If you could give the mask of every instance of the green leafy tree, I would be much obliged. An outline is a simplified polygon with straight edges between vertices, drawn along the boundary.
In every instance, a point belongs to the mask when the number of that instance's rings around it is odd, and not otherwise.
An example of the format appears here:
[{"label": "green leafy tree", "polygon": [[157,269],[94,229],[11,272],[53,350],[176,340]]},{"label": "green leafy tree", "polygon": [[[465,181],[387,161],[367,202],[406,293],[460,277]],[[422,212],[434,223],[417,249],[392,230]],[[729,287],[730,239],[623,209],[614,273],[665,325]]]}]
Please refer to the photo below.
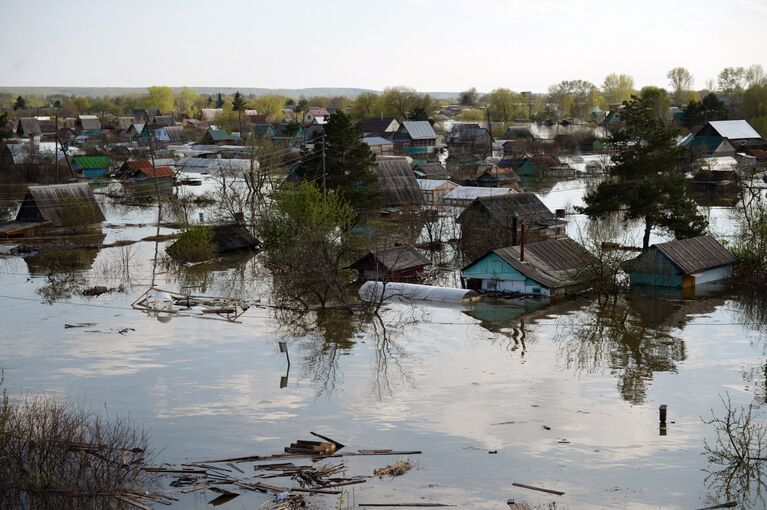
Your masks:
[{"label": "green leafy tree", "polygon": [[703,124],[710,121],[722,120],[726,120],[728,116],[727,108],[724,102],[719,99],[713,92],[703,97],[702,101],[690,101],[684,109],[684,117],[683,124],[688,127]]},{"label": "green leafy tree", "polygon": [[406,87],[399,86],[386,88],[383,93],[383,99],[387,114],[396,118],[401,121],[407,119],[409,114],[418,103],[418,93],[413,89]]},{"label": "green leafy tree", "polygon": [[408,120],[413,121],[429,121],[429,116],[425,109],[421,106],[415,106],[408,114]]},{"label": "green leafy tree", "polygon": [[673,233],[678,239],[702,234],[708,227],[705,217],[699,214],[695,203],[686,193],[687,150],[676,146],[676,131],[667,127],[655,111],[656,107],[650,98],[635,98],[627,103],[621,115],[626,127],[612,134],[607,143],[615,150],[607,178],[584,196],[586,206],[578,209],[592,218],[602,218],[614,215],[621,215],[624,221],[639,220],[644,222],[643,250],[648,250],[651,231],[657,228]]},{"label": "green leafy tree", "polygon": [[191,118],[196,117],[199,112],[197,106],[201,99],[200,95],[192,89],[187,87],[184,87],[178,91],[174,98],[174,105],[176,113],[180,116],[185,115]]},{"label": "green leafy tree", "polygon": [[667,91],[664,89],[652,86],[646,86],[640,90],[640,96],[646,106],[652,110],[654,116],[662,121],[666,121],[671,102]]},{"label": "green leafy tree", "polygon": [[607,102],[614,104],[629,100],[636,92],[634,86],[634,79],[630,75],[611,73],[605,77],[602,88],[603,93]]},{"label": "green leafy tree", "polygon": [[174,99],[172,89],[166,86],[152,86],[148,88],[148,94],[146,98],[146,108],[156,108],[161,112],[168,112],[173,111],[174,105]]},{"label": "green leafy tree", "polygon": [[247,105],[246,101],[238,91],[236,91],[232,103],[232,110],[238,113],[238,119],[239,131],[242,135],[242,122],[241,118],[242,116],[242,112],[246,109]]},{"label": "green leafy tree", "polygon": [[459,98],[459,103],[463,106],[468,106],[473,107],[477,105],[479,101],[479,95],[475,87],[471,87],[471,88],[467,90],[460,93]]},{"label": "green leafy tree", "polygon": [[750,87],[743,93],[738,108],[738,112],[741,118],[747,120],[762,137],[767,137],[767,83],[760,85],[754,85]]},{"label": "green leafy tree", "polygon": [[282,302],[283,306],[305,308],[317,304],[323,308],[327,306],[340,306],[348,311],[352,311],[356,302],[356,296],[349,286],[354,276],[348,268],[357,253],[356,238],[350,233],[357,216],[353,208],[337,192],[324,193],[314,183],[306,182],[298,186],[284,185],[272,194],[270,206],[259,222],[259,231],[263,240],[268,264],[279,284],[275,286],[277,299]]},{"label": "green leafy tree", "polygon": [[600,103],[599,89],[593,84],[584,80],[566,80],[554,85],[549,88],[549,101],[558,105],[559,112],[565,116],[571,116],[580,119],[587,119],[592,108]]},{"label": "green leafy tree", "polygon": [[379,104],[379,95],[372,92],[363,92],[356,97],[353,103],[352,113],[356,121],[363,122],[373,117],[377,114],[382,114],[384,110],[377,111],[377,107]]},{"label": "green leafy tree", "polygon": [[674,101],[678,103],[683,104],[690,100],[689,94],[693,87],[694,83],[694,77],[690,71],[683,67],[677,67],[670,70],[667,75],[672,91]]},{"label": "green leafy tree", "polygon": [[505,88],[496,88],[489,93],[487,98],[490,115],[492,120],[506,123],[516,116],[526,116],[525,105],[525,101],[522,95]]},{"label": "green leafy tree", "polygon": [[20,95],[19,95],[16,100],[13,106],[13,110],[15,111],[22,110],[26,109],[26,100]]},{"label": "green leafy tree", "polygon": [[283,106],[285,102],[285,97],[278,95],[265,95],[257,97],[252,100],[253,107],[262,115],[266,117],[268,121],[277,121],[282,119]]},{"label": "green leafy tree", "polygon": [[8,128],[8,116],[7,112],[2,111],[4,112],[0,112],[0,139],[12,138],[13,134],[12,130]]},{"label": "green leafy tree", "polygon": [[[377,176],[372,169],[375,159],[367,144],[361,141],[362,132],[358,124],[352,122],[350,116],[343,112],[336,112],[329,117],[324,129],[324,134],[314,146],[313,150],[304,149],[302,160],[295,173],[303,180],[314,183],[321,188],[336,192],[358,210],[376,207],[380,204],[380,195],[376,188]],[[324,160],[322,156],[324,150]]]}]

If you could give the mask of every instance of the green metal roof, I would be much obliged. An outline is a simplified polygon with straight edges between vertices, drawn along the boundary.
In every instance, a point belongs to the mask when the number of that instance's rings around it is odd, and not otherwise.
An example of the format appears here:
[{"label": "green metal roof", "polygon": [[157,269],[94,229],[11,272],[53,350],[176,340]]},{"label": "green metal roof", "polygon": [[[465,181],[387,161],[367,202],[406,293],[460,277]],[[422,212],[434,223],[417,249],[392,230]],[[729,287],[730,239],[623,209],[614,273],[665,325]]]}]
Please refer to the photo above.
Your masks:
[{"label": "green metal roof", "polygon": [[236,137],[221,129],[217,129],[209,128],[208,131],[211,137],[215,141],[229,141],[236,140]]},{"label": "green metal roof", "polygon": [[77,156],[73,157],[73,163],[80,169],[92,169],[111,168],[112,163],[109,157],[101,155],[94,156]]}]

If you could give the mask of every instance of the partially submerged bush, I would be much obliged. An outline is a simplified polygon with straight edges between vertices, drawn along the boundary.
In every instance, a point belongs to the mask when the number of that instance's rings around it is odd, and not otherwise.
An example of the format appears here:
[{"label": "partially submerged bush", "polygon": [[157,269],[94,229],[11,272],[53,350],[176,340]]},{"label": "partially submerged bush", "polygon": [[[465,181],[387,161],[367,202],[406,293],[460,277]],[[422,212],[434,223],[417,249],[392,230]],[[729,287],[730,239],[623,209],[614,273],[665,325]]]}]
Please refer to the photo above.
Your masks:
[{"label": "partially submerged bush", "polygon": [[175,259],[182,262],[197,262],[209,260],[215,256],[216,252],[216,247],[213,241],[214,233],[212,229],[208,227],[199,225],[189,225],[183,232],[176,242],[167,249],[168,253]]},{"label": "partially submerged bush", "polygon": [[148,438],[126,421],[70,405],[64,405],[46,396],[26,396],[10,401],[4,392],[0,404],[0,504],[1,508],[76,508],[107,507],[103,498],[109,498],[112,504],[115,497],[126,497],[149,488],[154,480],[143,469],[147,455]]}]

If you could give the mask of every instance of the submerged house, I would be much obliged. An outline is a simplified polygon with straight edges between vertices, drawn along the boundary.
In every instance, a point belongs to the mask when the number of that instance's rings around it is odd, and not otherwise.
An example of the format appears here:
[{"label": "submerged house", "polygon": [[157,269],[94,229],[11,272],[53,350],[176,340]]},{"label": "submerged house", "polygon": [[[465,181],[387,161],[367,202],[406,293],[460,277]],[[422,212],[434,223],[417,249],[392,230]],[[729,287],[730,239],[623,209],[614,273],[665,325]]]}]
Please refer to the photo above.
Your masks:
[{"label": "submerged house", "polygon": [[98,178],[107,176],[110,172],[112,167],[112,161],[108,156],[100,155],[84,155],[80,156],[74,156],[71,161],[71,166],[73,171],[80,174],[86,178]]},{"label": "submerged house", "polygon": [[391,138],[395,143],[395,153],[402,154],[409,156],[425,158],[430,154],[434,152],[438,136],[431,125],[428,121],[404,121]]},{"label": "submerged house", "polygon": [[383,196],[384,204],[388,207],[421,205],[423,202],[423,197],[416,178],[410,167],[406,159],[402,158],[396,159],[386,159],[377,161],[374,170],[378,177],[378,188]]},{"label": "submerged house", "polygon": [[[532,242],[564,234],[565,221],[556,217],[534,193],[526,192],[510,192],[504,195],[492,196],[484,196],[477,198],[462,212],[457,221],[461,226],[462,237],[461,244],[465,253],[476,255],[498,248],[519,245],[523,239]],[[499,190],[505,188],[478,188],[485,190]]]},{"label": "submerged house", "polygon": [[750,148],[767,148],[767,140],[763,139],[759,133],[745,120],[724,120],[722,121],[711,121],[707,123],[694,135],[694,139],[705,137],[709,137],[726,139],[738,152]]},{"label": "submerged house", "polygon": [[488,129],[480,127],[479,124],[456,124],[451,130],[447,138],[447,145],[451,155],[466,154],[470,154],[479,158],[484,158],[488,157],[492,154],[493,138]]},{"label": "submerged house", "polygon": [[569,294],[587,289],[596,276],[591,269],[592,255],[579,244],[570,238],[565,236],[548,239],[543,241],[495,249],[480,257],[461,270],[462,283],[465,288],[493,292],[502,292],[551,297]]},{"label": "submerged house", "polygon": [[90,136],[94,136],[99,134],[102,127],[100,119],[95,115],[78,115],[75,122],[75,127],[79,130],[81,134],[86,134]]},{"label": "submerged house", "polygon": [[74,183],[38,186],[29,186],[16,217],[16,222],[44,222],[53,227],[67,227],[88,225],[105,221],[105,217],[92,191],[87,183]]},{"label": "submerged house", "polygon": [[710,235],[706,235],[687,239],[671,241],[652,245],[648,251],[625,264],[624,269],[629,273],[631,284],[684,289],[690,289],[702,284],[727,279],[732,275],[732,269],[736,259],[729,251]]},{"label": "submerged house", "polygon": [[[239,251],[254,251],[258,249],[260,245],[259,240],[252,235],[245,226],[238,224],[225,224],[221,225],[205,226],[212,231],[211,243],[214,246],[216,253],[227,253]],[[172,256],[177,256],[177,241],[169,246],[166,251]]]},{"label": "submerged house", "polygon": [[350,268],[356,270],[360,281],[378,280],[389,281],[401,281],[416,278],[422,275],[425,269],[431,262],[411,246],[399,246],[382,250],[370,251],[364,256],[352,264]]},{"label": "submerged house", "polygon": [[446,168],[438,161],[428,162],[418,164],[413,167],[413,171],[418,179],[438,179],[442,180],[450,178]]},{"label": "submerged house", "polygon": [[369,137],[363,137],[362,141],[367,144],[373,154],[379,155],[390,156],[394,154],[394,144],[391,140],[378,136],[371,136]]},{"label": "submerged house", "polygon": [[443,179],[417,179],[417,182],[422,192],[425,203],[432,205],[440,205],[447,194],[458,187],[458,185],[449,180]]}]

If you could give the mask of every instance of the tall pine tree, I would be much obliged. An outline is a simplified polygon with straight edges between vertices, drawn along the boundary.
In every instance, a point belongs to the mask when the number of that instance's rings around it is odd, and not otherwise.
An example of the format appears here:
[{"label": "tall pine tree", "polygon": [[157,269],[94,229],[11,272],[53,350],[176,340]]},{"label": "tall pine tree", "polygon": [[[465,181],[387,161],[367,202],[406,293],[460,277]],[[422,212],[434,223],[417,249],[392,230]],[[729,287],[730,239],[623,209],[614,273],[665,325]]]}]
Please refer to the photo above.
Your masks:
[{"label": "tall pine tree", "polygon": [[612,214],[620,214],[625,221],[640,220],[644,222],[643,250],[648,250],[651,231],[656,227],[672,233],[679,239],[701,235],[708,227],[707,220],[698,212],[696,204],[686,193],[687,149],[677,147],[675,130],[667,127],[659,116],[651,98],[633,98],[620,113],[625,127],[611,136],[607,142],[614,151],[608,177],[597,188],[588,192],[584,198],[586,206],[578,209],[592,218],[599,218]]},{"label": "tall pine tree", "polygon": [[[302,160],[295,173],[301,180],[313,182],[321,189],[324,185],[328,191],[336,191],[356,209],[361,210],[379,207],[381,202],[381,196],[376,187],[378,177],[372,168],[375,163],[375,157],[367,145],[362,140],[362,131],[358,124],[352,122],[349,115],[340,111],[330,115],[324,127],[324,134],[315,142],[313,150],[303,150]],[[323,171],[323,149],[325,154]]]},{"label": "tall pine tree", "polygon": [[246,108],[246,102],[238,90],[234,96],[232,103],[232,109],[238,113],[238,120],[240,136],[242,136],[242,121],[241,119],[242,113]]}]

